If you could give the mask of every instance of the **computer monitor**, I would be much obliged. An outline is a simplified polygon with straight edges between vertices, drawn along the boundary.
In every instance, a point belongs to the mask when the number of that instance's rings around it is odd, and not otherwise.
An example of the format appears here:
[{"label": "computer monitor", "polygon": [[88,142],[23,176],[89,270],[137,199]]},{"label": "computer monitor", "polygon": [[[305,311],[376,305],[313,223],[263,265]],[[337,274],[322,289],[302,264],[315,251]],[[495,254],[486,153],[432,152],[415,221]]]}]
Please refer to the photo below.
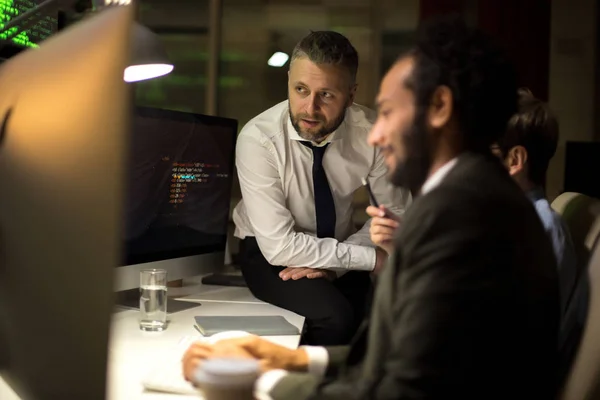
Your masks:
[{"label": "computer monitor", "polygon": [[[29,29],[25,31],[19,32],[15,35],[10,32],[0,32],[0,50],[0,61],[11,57],[28,48],[34,47],[38,47],[41,42],[56,32],[58,27],[58,13],[54,11],[55,12],[47,13],[38,18],[38,22]],[[5,23],[41,4],[45,0],[2,0],[0,3],[0,23]],[[10,34],[10,39],[7,38]]]},{"label": "computer monitor", "polygon": [[597,179],[592,178],[600,168],[600,142],[584,142],[568,141],[566,145],[565,169],[564,178],[564,191],[581,193],[591,197],[600,198],[600,186]]},{"label": "computer monitor", "polygon": [[133,289],[131,306],[139,305],[139,271],[148,268],[166,269],[169,281],[223,270],[233,176],[235,145],[237,134],[237,120],[154,108],[136,107],[130,136],[127,185],[127,195],[124,226],[123,266],[116,269],[115,290],[120,291]]},{"label": "computer monitor", "polygon": [[114,303],[113,280],[114,267],[120,263],[120,242],[119,237],[123,199],[126,139],[130,96],[123,80],[123,71],[127,63],[133,11],[129,5],[108,9],[48,39],[37,49],[23,52],[0,66],[0,307],[0,375],[22,399],[105,399],[109,326]]}]

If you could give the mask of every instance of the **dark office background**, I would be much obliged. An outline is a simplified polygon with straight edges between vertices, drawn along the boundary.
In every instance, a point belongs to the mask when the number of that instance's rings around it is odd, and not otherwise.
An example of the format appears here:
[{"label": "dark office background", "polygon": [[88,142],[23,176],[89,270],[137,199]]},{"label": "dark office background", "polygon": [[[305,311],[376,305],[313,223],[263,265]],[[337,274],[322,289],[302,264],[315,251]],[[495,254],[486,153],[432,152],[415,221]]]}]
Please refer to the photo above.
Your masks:
[{"label": "dark office background", "polygon": [[[173,73],[163,78],[136,84],[137,104],[200,113],[214,114],[238,119],[240,128],[251,118],[286,97],[286,75],[288,65],[278,68],[267,66],[267,59],[276,51],[290,52],[296,42],[310,30],[329,29],[339,31],[350,38],[360,55],[358,102],[372,107],[380,79],[394,59],[407,47],[419,21],[431,15],[450,12],[461,12],[470,24],[483,28],[504,45],[518,68],[522,85],[531,88],[535,95],[548,101],[560,119],[561,144],[549,170],[548,193],[551,199],[562,190],[566,141],[600,141],[600,95],[599,0],[168,0],[139,0],[138,16],[141,21],[160,35],[176,67]],[[80,17],[80,11],[72,11],[61,21],[67,23]],[[97,0],[80,0],[79,10]]]}]

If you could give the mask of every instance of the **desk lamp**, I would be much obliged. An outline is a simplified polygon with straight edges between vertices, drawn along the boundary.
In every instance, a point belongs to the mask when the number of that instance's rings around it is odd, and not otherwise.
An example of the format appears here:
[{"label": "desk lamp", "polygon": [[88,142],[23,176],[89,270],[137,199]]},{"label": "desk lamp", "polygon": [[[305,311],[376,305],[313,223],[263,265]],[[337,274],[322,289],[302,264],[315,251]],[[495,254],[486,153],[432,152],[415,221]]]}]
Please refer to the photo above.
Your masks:
[{"label": "desk lamp", "polygon": [[[174,69],[160,40],[150,29],[134,21],[131,30],[131,53],[128,67],[125,68],[124,75],[125,82],[135,82],[155,78],[169,74]],[[30,10],[9,21],[4,25],[0,24],[0,32],[8,32],[7,40],[15,36],[19,33],[32,27],[40,20],[39,14],[43,12],[46,13],[59,9],[64,9],[68,8],[74,4],[75,0],[46,0]],[[102,8],[117,7],[116,3],[114,6],[107,5]]]}]

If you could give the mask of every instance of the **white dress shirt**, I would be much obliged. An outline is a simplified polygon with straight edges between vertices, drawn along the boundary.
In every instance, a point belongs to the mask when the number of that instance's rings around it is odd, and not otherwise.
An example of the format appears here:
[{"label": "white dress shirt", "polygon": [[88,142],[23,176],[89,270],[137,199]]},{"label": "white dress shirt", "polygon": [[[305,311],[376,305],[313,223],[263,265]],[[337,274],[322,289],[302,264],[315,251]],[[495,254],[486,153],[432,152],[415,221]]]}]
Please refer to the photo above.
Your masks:
[{"label": "white dress shirt", "polygon": [[[306,351],[309,361],[308,372],[319,377],[324,377],[329,362],[328,353],[324,347],[318,346],[300,346]],[[276,386],[278,382],[289,373],[284,370],[271,370],[262,375],[256,382],[255,389],[257,396],[260,400],[271,400],[269,393]],[[421,195],[425,195],[438,186],[457,163],[458,158],[456,157],[445,164],[432,174],[423,185],[421,189]]]},{"label": "white dress shirt", "polygon": [[451,160],[447,162],[439,168],[430,176],[428,178],[422,186],[420,192],[422,196],[428,193],[439,185],[456,164],[458,160],[458,157],[456,157]]},{"label": "white dress shirt", "polygon": [[321,146],[329,143],[323,162],[335,204],[336,214],[335,238],[317,238],[312,170],[313,160],[312,150],[301,144],[302,139],[291,124],[287,100],[257,116],[245,125],[238,137],[236,152],[236,163],[243,200],[234,208],[233,217],[236,227],[235,236],[242,238],[254,235],[266,260],[272,265],[283,266],[324,268],[338,271],[351,270],[373,270],[376,261],[375,250],[369,234],[370,220],[357,232],[352,218],[354,193],[362,186],[361,179],[367,177],[377,200],[397,214],[401,214],[410,199],[409,191],[395,188],[386,180],[387,171],[380,151],[368,145],[367,137],[376,116],[373,111],[358,105],[353,105],[347,109],[345,118],[341,125],[320,144],[312,143]]}]

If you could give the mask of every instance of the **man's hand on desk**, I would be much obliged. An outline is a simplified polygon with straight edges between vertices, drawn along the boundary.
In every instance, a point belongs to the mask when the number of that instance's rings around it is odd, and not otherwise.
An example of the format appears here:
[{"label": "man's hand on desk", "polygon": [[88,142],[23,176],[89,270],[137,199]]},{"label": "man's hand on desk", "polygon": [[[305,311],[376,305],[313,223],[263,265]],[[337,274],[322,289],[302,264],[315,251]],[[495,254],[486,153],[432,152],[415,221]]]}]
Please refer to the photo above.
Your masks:
[{"label": "man's hand on desk", "polygon": [[187,380],[191,381],[195,371],[202,361],[206,359],[224,357],[253,358],[260,362],[262,373],[275,369],[281,369],[300,372],[308,370],[308,365],[309,361],[307,353],[301,349],[292,350],[278,345],[257,336],[252,335],[241,338],[222,340],[212,345],[200,342],[193,343],[185,353],[182,360],[184,375]]},{"label": "man's hand on desk", "polygon": [[200,342],[196,342],[191,345],[185,353],[182,362],[183,370],[185,379],[191,382],[197,368],[203,360],[210,358],[226,357],[229,358],[254,358],[251,354],[239,347],[233,346],[226,346],[217,348],[217,346]]},{"label": "man's hand on desk", "polygon": [[324,278],[332,282],[337,276],[335,272],[330,270],[314,268],[304,267],[288,267],[279,273],[280,278],[285,281],[290,279],[295,280],[306,278],[311,279]]}]

